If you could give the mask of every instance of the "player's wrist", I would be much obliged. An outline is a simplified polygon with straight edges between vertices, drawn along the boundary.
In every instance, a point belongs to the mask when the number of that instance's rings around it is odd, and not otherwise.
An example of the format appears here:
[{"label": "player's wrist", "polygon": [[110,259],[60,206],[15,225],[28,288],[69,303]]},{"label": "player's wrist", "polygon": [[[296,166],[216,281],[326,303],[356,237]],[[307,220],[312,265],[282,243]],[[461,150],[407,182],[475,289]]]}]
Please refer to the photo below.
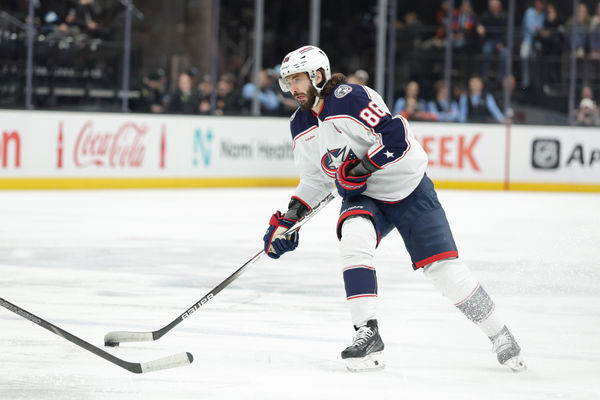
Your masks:
[{"label": "player's wrist", "polygon": [[302,218],[307,214],[309,210],[308,206],[299,200],[293,197],[288,205],[288,209],[285,214],[284,217],[291,220],[296,221],[300,220]]},{"label": "player's wrist", "polygon": [[348,172],[348,176],[362,176],[369,175],[378,170],[379,168],[374,164],[367,158],[365,157],[362,161]]}]

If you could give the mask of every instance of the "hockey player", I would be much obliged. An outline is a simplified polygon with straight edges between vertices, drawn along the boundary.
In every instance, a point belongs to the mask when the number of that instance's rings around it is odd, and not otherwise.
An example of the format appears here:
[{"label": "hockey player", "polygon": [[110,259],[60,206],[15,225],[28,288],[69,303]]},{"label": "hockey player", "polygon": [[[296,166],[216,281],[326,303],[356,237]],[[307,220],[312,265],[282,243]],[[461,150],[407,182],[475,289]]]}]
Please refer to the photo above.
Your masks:
[{"label": "hockey player", "polygon": [[316,46],[304,46],[286,55],[281,64],[280,87],[285,92],[291,92],[299,106],[290,121],[295,162],[300,174],[300,181],[284,215],[279,210],[272,216],[264,240],[264,251],[274,259],[298,246],[298,232],[286,237],[283,233],[335,187],[343,199],[337,229],[347,301],[355,331],[353,343],[340,353],[350,371],[359,371],[383,368],[382,353],[384,346],[376,319],[377,279],[373,261],[375,250],[382,238],[394,228],[399,231],[410,256],[415,270],[421,270],[433,283],[466,317],[477,325],[491,340],[499,362],[516,371],[525,369],[520,348],[513,336],[495,312],[494,302],[458,257],[457,249],[443,209],[437,198],[432,182],[425,173],[428,160],[425,151],[415,139],[406,120],[399,116],[392,117],[380,95],[369,87],[347,83],[344,74],[331,74],[328,56]]}]

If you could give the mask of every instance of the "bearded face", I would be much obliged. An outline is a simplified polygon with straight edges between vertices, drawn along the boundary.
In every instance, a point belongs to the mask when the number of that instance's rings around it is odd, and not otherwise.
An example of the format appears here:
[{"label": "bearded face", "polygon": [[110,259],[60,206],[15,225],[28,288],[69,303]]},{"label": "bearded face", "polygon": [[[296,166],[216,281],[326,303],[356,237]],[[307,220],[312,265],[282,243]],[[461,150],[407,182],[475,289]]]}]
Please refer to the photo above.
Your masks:
[{"label": "bearded face", "polygon": [[305,93],[298,93],[295,97],[301,109],[307,111],[311,110],[315,102],[316,98],[318,94],[315,88],[311,84]]}]

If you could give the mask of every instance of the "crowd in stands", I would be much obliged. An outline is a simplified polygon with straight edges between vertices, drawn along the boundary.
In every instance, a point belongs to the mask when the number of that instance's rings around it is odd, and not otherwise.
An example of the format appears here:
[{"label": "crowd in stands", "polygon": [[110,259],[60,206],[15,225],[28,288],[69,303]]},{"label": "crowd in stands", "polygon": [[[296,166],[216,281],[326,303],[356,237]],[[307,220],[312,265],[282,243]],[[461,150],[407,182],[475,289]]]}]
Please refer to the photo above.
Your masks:
[{"label": "crowd in stands", "polygon": [[[580,61],[580,84],[585,87],[585,96],[577,99],[578,108],[568,113],[578,125],[598,124],[598,108],[594,99],[593,88],[600,83],[600,0],[591,16],[584,0],[579,5],[577,16],[576,42],[571,45],[570,36],[574,21],[572,16],[560,18],[556,3],[545,0],[532,0],[521,16],[516,19],[514,46],[514,73],[505,77],[505,61],[508,54],[506,0],[488,0],[486,10],[476,13],[470,1],[455,1],[456,8],[450,12],[447,1],[441,1],[436,17],[438,25],[430,38],[415,12],[407,12],[397,24],[398,66],[400,70],[411,64],[411,51],[440,51],[445,47],[447,18],[451,18],[453,52],[455,61],[451,85],[441,80],[441,71],[434,75],[435,79],[421,76],[419,65],[411,66],[407,74],[400,73],[400,86],[391,111],[411,120],[451,122],[504,122],[508,119],[503,110],[503,87],[509,87],[513,108],[522,105],[547,105],[543,99],[547,96],[562,92],[561,107],[566,103],[565,83],[568,73],[565,68],[572,45],[576,46],[576,54]],[[246,82],[240,83],[230,74],[222,75],[217,85],[216,115],[246,115],[251,113],[251,104],[257,90],[262,115],[289,115],[296,107],[294,100],[280,91],[277,84],[278,72],[276,68],[261,70],[258,89],[248,75]],[[180,77],[178,89],[162,96],[162,101],[158,107],[162,112],[204,114],[210,113],[210,78]],[[369,73],[365,70],[373,65],[364,65],[354,71],[346,71],[350,83],[369,85]],[[524,122],[525,118],[518,110],[507,117],[512,121]],[[147,87],[143,93],[153,93]],[[409,57],[404,57],[403,52],[408,52]],[[448,86],[452,91],[448,97]]]},{"label": "crowd in stands", "polygon": [[[0,105],[12,107],[23,102],[24,96],[28,23],[32,22],[35,34],[33,38],[33,84],[37,90],[33,99],[34,107],[48,109],[78,107],[86,100],[90,99],[90,89],[105,92],[115,89],[120,78],[120,69],[123,51],[122,47],[124,6],[118,1],[94,0],[39,0],[33,2],[33,22],[29,19],[29,0],[0,0]],[[133,47],[131,53],[133,54],[140,50]],[[135,58],[132,54],[132,64]]]},{"label": "crowd in stands", "polygon": [[[438,0],[439,8],[430,15],[420,15],[414,10],[406,11],[407,4],[396,22],[396,58],[394,103],[389,105],[392,112],[411,120],[454,122],[505,122],[506,118],[518,122],[528,122],[518,107],[541,107],[558,111],[577,124],[586,125],[600,124],[599,110],[593,93],[600,91],[600,0],[580,0],[574,16],[571,1],[545,0],[518,1],[513,48],[508,48],[506,0],[454,0],[454,9],[450,10],[448,0]],[[248,115],[252,113],[253,99],[258,98],[261,116],[289,116],[297,106],[290,93],[283,94],[278,86],[278,66],[261,70],[257,84],[252,79],[251,68],[239,69],[240,63],[229,63],[224,57],[215,88],[211,78],[194,68],[180,66],[170,71],[158,68],[132,81],[140,96],[130,101],[131,111],[139,112],[209,115]],[[103,25],[99,16],[109,2],[97,0],[44,0],[36,2],[35,26],[47,41],[68,37],[82,43],[111,37],[114,27]],[[374,37],[376,7],[359,14],[340,10],[343,18],[358,18],[347,24],[364,40],[355,43],[351,52],[342,50],[350,40],[339,25],[336,35],[328,35],[321,46],[342,69],[350,83],[369,85],[369,73],[374,73],[371,41],[363,38]],[[566,110],[570,52],[576,53],[578,70],[576,110]],[[443,75],[444,49],[448,40],[447,23],[450,23],[450,36],[454,61],[449,82],[442,81]],[[23,22],[27,21],[26,0],[0,0],[2,7],[14,11],[13,15]],[[264,56],[268,65],[281,58],[281,50],[266,43]],[[285,35],[274,35],[267,30],[264,35],[289,50]],[[504,113],[503,88],[509,89],[513,110]],[[505,76],[506,60],[509,53],[513,55],[512,75]],[[322,32],[332,29],[331,21],[324,17]],[[250,12],[252,4],[246,1],[243,6]],[[235,12],[224,6],[223,13]],[[368,51],[362,51],[360,46],[370,46]],[[44,47],[37,44],[38,53]]]},{"label": "crowd in stands", "polygon": [[[170,92],[166,90],[166,79],[164,71],[160,70],[154,71],[144,78],[139,98],[131,103],[132,110],[140,112],[181,114],[213,115],[212,106],[212,98],[213,88],[210,74],[200,77],[193,68],[179,74],[176,89]],[[232,74],[228,73],[221,75],[217,82],[214,99],[215,105],[214,115],[251,115],[252,104],[256,91],[257,93],[261,115],[270,116],[277,116],[288,115],[297,108],[297,104],[291,95],[282,93],[278,86],[279,70],[277,66],[271,69],[264,69],[259,72],[259,82],[258,87],[252,82],[247,82],[243,86],[236,88],[236,77]]]},{"label": "crowd in stands", "polygon": [[[66,37],[70,37],[77,41],[98,38],[106,38],[111,35],[112,26],[106,26],[100,23],[101,14],[105,12],[105,4],[95,0],[42,0],[34,2],[34,24],[37,34],[49,39]],[[28,22],[28,1],[18,0],[1,0],[3,10],[11,14],[15,18],[23,22]],[[118,4],[113,4],[111,8],[118,8]]]}]

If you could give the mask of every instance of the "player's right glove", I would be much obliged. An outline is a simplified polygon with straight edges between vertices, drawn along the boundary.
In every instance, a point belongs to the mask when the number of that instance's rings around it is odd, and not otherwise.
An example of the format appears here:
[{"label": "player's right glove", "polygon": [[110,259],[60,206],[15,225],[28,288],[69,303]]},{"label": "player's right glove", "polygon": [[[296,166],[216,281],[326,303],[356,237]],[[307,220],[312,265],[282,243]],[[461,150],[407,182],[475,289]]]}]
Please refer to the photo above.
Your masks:
[{"label": "player's right glove", "polygon": [[343,198],[348,198],[356,196],[365,191],[367,187],[367,179],[371,176],[371,172],[364,175],[356,176],[349,176],[350,171],[361,163],[362,160],[356,159],[344,161],[338,168],[335,177],[335,184],[339,194]]},{"label": "player's right glove", "polygon": [[267,255],[272,258],[277,259],[286,252],[295,250],[297,248],[299,240],[299,235],[297,231],[289,236],[285,236],[284,232],[290,228],[297,222],[295,219],[287,218],[282,215],[280,211],[276,211],[276,213],[271,217],[267,231],[263,238],[264,242],[264,250]]}]

